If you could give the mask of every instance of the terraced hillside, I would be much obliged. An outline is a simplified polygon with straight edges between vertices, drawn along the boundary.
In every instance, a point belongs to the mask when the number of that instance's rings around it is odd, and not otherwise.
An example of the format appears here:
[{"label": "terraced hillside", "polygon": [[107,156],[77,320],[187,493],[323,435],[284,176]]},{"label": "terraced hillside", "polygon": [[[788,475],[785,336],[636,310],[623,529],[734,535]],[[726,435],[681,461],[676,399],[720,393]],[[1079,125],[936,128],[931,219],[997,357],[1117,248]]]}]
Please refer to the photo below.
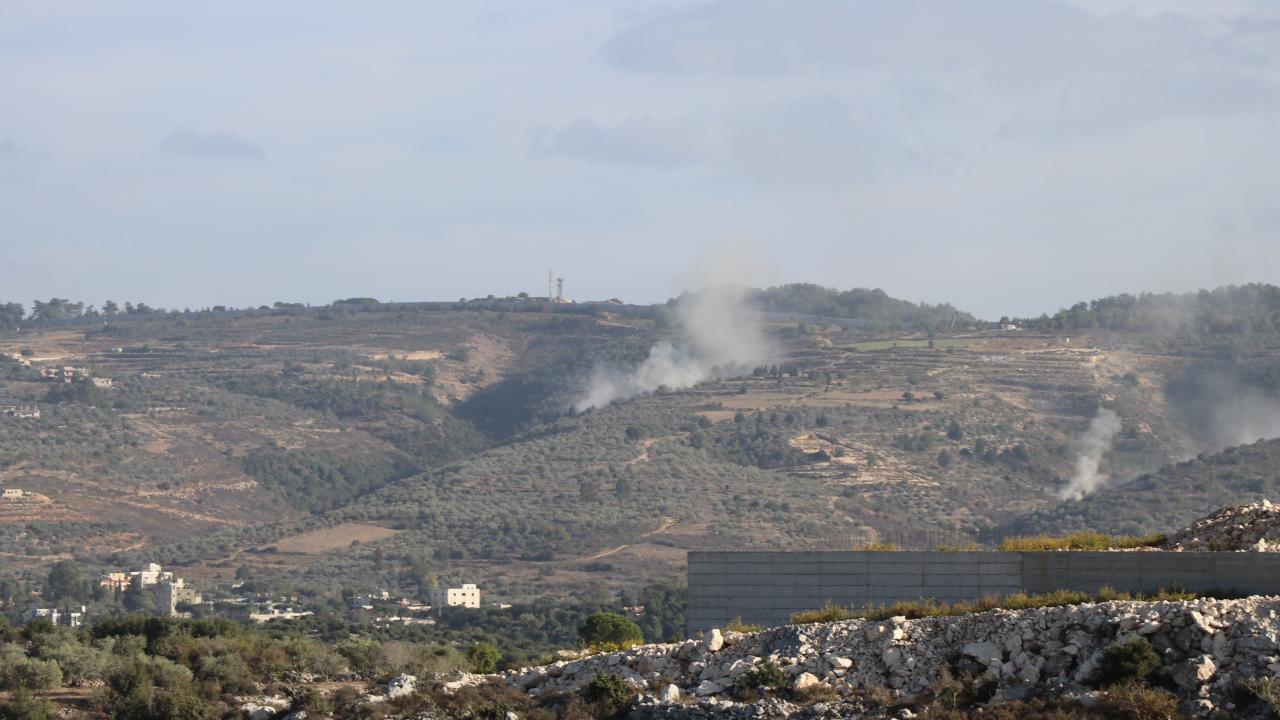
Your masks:
[{"label": "terraced hillside", "polygon": [[[1250,335],[1248,348],[1226,352],[1204,338],[986,330],[870,333],[841,318],[766,323],[771,356],[752,370],[682,390],[664,389],[594,411],[570,411],[596,365],[629,368],[660,338],[680,339],[658,310],[629,308],[526,312],[398,307],[356,313],[332,308],[228,316],[204,315],[49,328],[0,339],[0,350],[34,361],[0,371],[0,404],[36,404],[40,419],[1,418],[0,482],[42,493],[49,503],[0,520],[16,550],[0,562],[34,566],[71,553],[119,563],[150,559],[177,566],[191,578],[229,577],[241,570],[334,594],[344,588],[385,587],[413,592],[436,578],[482,581],[492,597],[517,599],[637,587],[680,578],[688,548],[837,549],[880,543],[925,547],[987,542],[1009,531],[1102,523],[1109,496],[1141,526],[1178,524],[1210,507],[1247,499],[1230,483],[1163,497],[1164,465],[1215,448],[1202,399],[1188,403],[1206,370],[1263,369],[1280,354],[1267,335]],[[1077,470],[1082,437],[1103,407],[1118,414],[1119,428],[1098,458],[1102,491],[1080,503],[1061,502],[1057,493]],[[69,365],[115,381],[111,387],[41,381],[38,370]]]}]

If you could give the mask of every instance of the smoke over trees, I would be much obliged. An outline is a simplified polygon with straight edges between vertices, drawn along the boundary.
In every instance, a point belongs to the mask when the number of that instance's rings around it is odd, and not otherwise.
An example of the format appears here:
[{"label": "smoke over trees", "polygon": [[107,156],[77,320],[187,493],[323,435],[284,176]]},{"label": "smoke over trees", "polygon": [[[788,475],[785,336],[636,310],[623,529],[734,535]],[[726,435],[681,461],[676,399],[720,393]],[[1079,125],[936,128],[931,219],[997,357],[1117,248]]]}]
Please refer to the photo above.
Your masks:
[{"label": "smoke over trees", "polygon": [[1079,500],[1091,494],[1109,480],[1108,476],[1100,472],[1100,465],[1103,455],[1111,449],[1113,440],[1123,427],[1117,413],[1107,408],[1100,408],[1097,414],[1091,421],[1080,443],[1080,453],[1077,459],[1074,473],[1068,484],[1059,491],[1059,497],[1064,500]]},{"label": "smoke over trees", "polygon": [[574,408],[579,411],[603,406],[662,388],[687,388],[710,379],[728,377],[741,373],[766,360],[770,354],[758,316],[746,303],[746,291],[740,287],[718,286],[683,295],[675,305],[674,317],[683,337],[675,341],[660,341],[651,348],[648,357],[636,367],[628,368],[600,364],[593,369],[587,389],[574,403]]}]

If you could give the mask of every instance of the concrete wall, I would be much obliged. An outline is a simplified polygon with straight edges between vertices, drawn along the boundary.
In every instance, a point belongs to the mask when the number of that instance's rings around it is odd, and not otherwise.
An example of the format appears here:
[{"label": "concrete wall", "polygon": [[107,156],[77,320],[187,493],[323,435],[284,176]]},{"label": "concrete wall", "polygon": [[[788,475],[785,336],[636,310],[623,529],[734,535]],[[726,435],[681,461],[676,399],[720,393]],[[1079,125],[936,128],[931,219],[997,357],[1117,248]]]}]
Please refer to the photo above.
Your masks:
[{"label": "concrete wall", "polygon": [[719,626],[740,617],[744,622],[769,626],[785,624],[792,613],[834,604],[854,607],[926,598],[949,602],[1024,591],[1038,593],[1061,589],[1095,592],[1105,585],[1126,592],[1149,592],[1176,586],[1195,591],[1219,590],[1247,594],[1280,594],[1280,553],[1068,552],[1001,553],[997,552],[689,552],[687,628],[691,633]]}]

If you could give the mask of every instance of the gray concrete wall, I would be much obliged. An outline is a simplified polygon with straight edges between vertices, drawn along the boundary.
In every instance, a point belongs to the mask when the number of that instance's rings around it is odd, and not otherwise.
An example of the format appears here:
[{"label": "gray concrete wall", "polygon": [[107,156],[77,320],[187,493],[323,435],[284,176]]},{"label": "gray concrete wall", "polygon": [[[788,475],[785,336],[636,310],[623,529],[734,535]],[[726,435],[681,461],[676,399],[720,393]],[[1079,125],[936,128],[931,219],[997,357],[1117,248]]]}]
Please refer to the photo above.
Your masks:
[{"label": "gray concrete wall", "polygon": [[1038,593],[1061,589],[1095,592],[1106,585],[1125,592],[1150,592],[1176,586],[1195,591],[1219,590],[1247,594],[1280,594],[1280,553],[1068,552],[1003,553],[999,552],[689,552],[688,557],[688,592],[687,625],[690,633],[722,626],[737,617],[750,624],[785,625],[792,613],[833,604],[857,607],[925,598],[949,602],[1022,591]]}]

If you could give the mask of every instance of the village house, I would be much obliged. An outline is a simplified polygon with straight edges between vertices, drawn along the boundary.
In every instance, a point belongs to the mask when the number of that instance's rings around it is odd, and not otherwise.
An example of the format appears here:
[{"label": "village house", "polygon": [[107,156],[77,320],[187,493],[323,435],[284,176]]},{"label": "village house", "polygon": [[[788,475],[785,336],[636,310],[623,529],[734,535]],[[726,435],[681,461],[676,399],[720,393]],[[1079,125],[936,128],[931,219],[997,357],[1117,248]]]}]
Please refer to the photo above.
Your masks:
[{"label": "village house", "polygon": [[22,489],[10,488],[4,488],[0,493],[0,498],[7,500],[14,500],[23,498],[24,492]]},{"label": "village house", "polygon": [[41,415],[39,408],[34,405],[21,405],[17,406],[9,406],[4,409],[4,414],[8,416],[23,419],[38,419]]},{"label": "village house", "polygon": [[38,620],[45,619],[55,625],[60,625],[73,628],[82,626],[85,617],[86,609],[83,605],[76,611],[62,612],[55,608],[35,608],[27,611],[23,620],[28,623]]},{"label": "village house", "polygon": [[202,602],[202,597],[200,592],[194,588],[185,585],[185,580],[179,578],[161,583],[157,586],[156,603],[156,613],[163,616],[178,616],[177,606],[181,604],[198,604]]},{"label": "village house", "polygon": [[480,592],[476,584],[464,584],[459,588],[442,588],[431,591],[431,604],[436,607],[453,606],[472,608],[480,608]]},{"label": "village house", "polygon": [[141,590],[166,582],[170,582],[174,580],[173,572],[164,571],[160,564],[150,563],[144,569],[130,572],[112,572],[101,575],[99,579],[100,586],[119,591],[123,591],[136,581]]}]

